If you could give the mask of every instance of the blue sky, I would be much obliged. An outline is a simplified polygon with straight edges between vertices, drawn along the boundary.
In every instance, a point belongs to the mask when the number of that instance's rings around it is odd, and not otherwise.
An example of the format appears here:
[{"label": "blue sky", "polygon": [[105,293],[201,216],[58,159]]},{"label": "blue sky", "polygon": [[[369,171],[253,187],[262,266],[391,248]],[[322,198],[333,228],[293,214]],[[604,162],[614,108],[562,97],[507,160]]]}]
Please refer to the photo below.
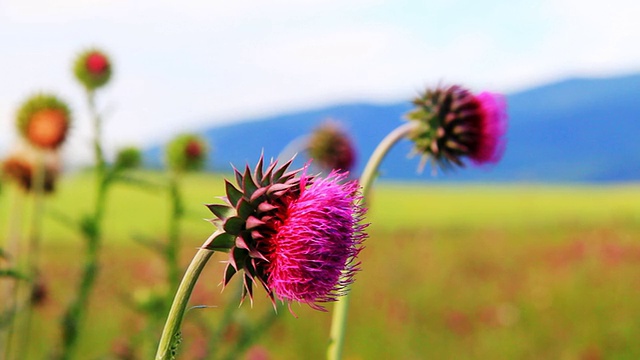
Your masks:
[{"label": "blue sky", "polygon": [[571,76],[606,76],[640,71],[640,4],[633,0],[612,0],[605,2],[570,0],[510,1],[322,0],[153,1],[149,0],[1,0],[0,11],[0,151],[15,144],[13,116],[21,101],[36,91],[52,91],[66,99],[74,110],[76,123],[66,151],[75,154],[86,152],[90,131],[80,87],[75,83],[70,70],[75,54],[88,46],[99,46],[113,57],[115,74],[113,81],[100,95],[99,102],[107,114],[105,140],[110,149],[127,144],[145,145],[164,139],[174,133],[238,119],[355,100],[390,102],[408,99],[425,86],[443,82],[458,82],[477,90],[511,92]]}]

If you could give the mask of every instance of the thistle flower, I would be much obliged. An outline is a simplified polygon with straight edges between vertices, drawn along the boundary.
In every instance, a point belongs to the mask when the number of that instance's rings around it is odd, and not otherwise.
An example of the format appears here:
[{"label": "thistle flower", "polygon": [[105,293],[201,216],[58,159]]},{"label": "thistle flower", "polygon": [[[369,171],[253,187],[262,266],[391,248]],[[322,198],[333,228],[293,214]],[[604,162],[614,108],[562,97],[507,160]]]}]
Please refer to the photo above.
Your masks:
[{"label": "thistle flower", "polygon": [[168,144],[166,152],[166,159],[168,167],[175,171],[180,171],[199,170],[203,168],[205,163],[207,152],[207,146],[205,141],[199,136],[192,134],[184,134],[177,137]]},{"label": "thistle flower", "polygon": [[26,100],[17,112],[17,125],[20,133],[29,143],[38,148],[45,149],[56,149],[60,147],[66,138],[71,121],[69,108],[64,102],[53,95],[49,94],[38,94]]},{"label": "thistle flower", "polygon": [[332,170],[341,170],[348,171],[353,167],[355,160],[355,150],[351,140],[345,132],[341,128],[339,124],[333,121],[327,121],[319,127],[314,130],[308,142],[308,150],[310,157],[317,161],[322,167]]},{"label": "thistle flower", "polygon": [[444,88],[440,87],[433,90],[427,90],[425,94],[417,98],[413,102],[417,108],[406,115],[409,120],[420,123],[408,137],[414,142],[414,151],[423,155],[424,160],[430,159],[436,164],[445,169],[464,165],[461,158],[466,156],[476,165],[498,162],[501,157],[504,147],[503,137],[505,133],[507,117],[506,104],[502,96],[486,92],[475,95],[460,86],[456,85]]},{"label": "thistle flower", "polygon": [[276,295],[281,301],[306,303],[314,309],[325,310],[318,303],[334,301],[345,292],[345,288],[353,282],[353,277],[358,268],[355,259],[366,236],[364,232],[366,225],[360,223],[366,211],[362,206],[358,183],[354,181],[345,182],[346,174],[334,171],[325,178],[318,178],[306,174],[306,169],[287,172],[291,161],[279,167],[275,161],[263,172],[262,157],[253,172],[247,166],[244,172],[235,171],[238,188],[226,181],[226,205],[216,204],[206,205],[216,217],[210,221],[220,229],[206,248],[230,252],[223,280],[225,286],[239,270],[244,270],[244,285],[243,300],[247,294],[252,299],[254,283],[258,282],[263,286],[274,304]]},{"label": "thistle flower", "polygon": [[112,71],[112,65],[107,55],[102,51],[95,49],[91,49],[81,53],[77,58],[74,64],[74,73],[77,79],[84,85],[87,90],[94,90],[106,84],[110,79]]},{"label": "thistle flower", "polygon": [[[2,172],[4,177],[17,183],[24,191],[29,192],[32,190],[34,181],[35,169],[35,165],[29,159],[24,156],[18,155],[12,155],[2,163]],[[56,165],[50,162],[45,164],[44,193],[52,193],[55,189],[55,184],[58,174],[58,169]]]}]

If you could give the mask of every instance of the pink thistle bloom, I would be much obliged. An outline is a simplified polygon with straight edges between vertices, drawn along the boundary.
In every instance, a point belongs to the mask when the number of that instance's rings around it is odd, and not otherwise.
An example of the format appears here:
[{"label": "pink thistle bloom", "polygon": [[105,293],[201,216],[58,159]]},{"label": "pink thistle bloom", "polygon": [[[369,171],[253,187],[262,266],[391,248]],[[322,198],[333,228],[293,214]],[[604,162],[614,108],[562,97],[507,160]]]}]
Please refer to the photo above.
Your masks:
[{"label": "pink thistle bloom", "polygon": [[315,308],[314,302],[333,302],[353,280],[353,276],[358,266],[348,262],[361,251],[359,246],[365,237],[363,231],[365,226],[360,223],[365,211],[362,207],[354,207],[353,203],[360,203],[362,199],[357,193],[359,185],[354,181],[344,183],[346,174],[333,171],[327,178],[317,180],[307,189],[302,188],[299,197],[289,203],[286,209],[287,216],[272,237],[265,239],[270,250],[265,256],[269,262],[267,269],[269,287],[283,300],[306,303]]},{"label": "pink thistle bloom", "polygon": [[436,164],[443,168],[449,168],[455,165],[463,167],[462,157],[468,157],[474,164],[479,165],[498,162],[504,151],[504,136],[506,132],[507,116],[506,103],[502,95],[485,92],[475,95],[468,90],[455,85],[445,88],[438,88],[426,91],[423,95],[414,100],[416,108],[407,115],[408,120],[417,122],[417,126],[409,136],[414,142],[416,153],[422,154],[425,160],[430,159]]},{"label": "pink thistle bloom", "polygon": [[305,303],[315,309],[324,310],[318,303],[333,301],[345,292],[346,287],[352,283],[359,264],[355,260],[367,235],[364,231],[367,225],[361,223],[366,211],[363,206],[358,184],[354,181],[346,181],[347,173],[332,171],[327,178],[318,178],[306,174],[306,168],[287,172],[290,162],[278,168],[274,162],[263,172],[261,158],[253,174],[247,166],[243,174],[236,170],[236,179],[239,189],[227,181],[226,205],[212,204],[206,206],[217,216],[210,221],[218,227],[218,231],[206,248],[230,253],[223,281],[225,286],[239,270],[244,270],[244,294],[252,298],[254,283],[258,282],[264,287],[274,304],[276,297],[283,301]]},{"label": "pink thistle bloom", "polygon": [[475,97],[479,105],[479,110],[480,114],[477,125],[478,131],[477,145],[470,152],[469,156],[476,164],[491,163],[495,163],[500,160],[504,152],[504,142],[503,138],[506,131],[507,117],[506,106],[506,102],[503,95],[486,92],[482,92]]}]

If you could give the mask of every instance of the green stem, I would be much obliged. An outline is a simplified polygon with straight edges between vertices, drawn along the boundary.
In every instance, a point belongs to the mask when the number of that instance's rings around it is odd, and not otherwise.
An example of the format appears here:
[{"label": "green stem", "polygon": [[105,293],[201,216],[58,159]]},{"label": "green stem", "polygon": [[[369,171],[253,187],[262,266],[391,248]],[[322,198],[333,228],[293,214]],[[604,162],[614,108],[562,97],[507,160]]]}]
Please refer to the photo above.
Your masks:
[{"label": "green stem", "polygon": [[168,306],[173,299],[171,295],[175,293],[180,281],[179,253],[180,247],[180,222],[183,216],[182,198],[179,185],[179,173],[171,172],[169,180],[169,189],[171,201],[171,215],[169,221],[169,228],[168,241],[165,248],[165,259],[167,266],[167,278],[169,286],[169,295],[167,301]]},{"label": "green stem", "polygon": [[97,110],[95,103],[95,92],[92,90],[87,90],[87,101],[91,117],[92,117],[94,130],[94,137],[93,141],[94,149],[94,158],[95,164],[98,174],[98,179],[101,178],[106,169],[106,162],[104,158],[103,150],[101,145],[102,131],[102,121],[100,115]]},{"label": "green stem", "polygon": [[96,169],[97,196],[93,214],[87,218],[82,230],[86,243],[85,263],[82,272],[77,295],[64,314],[62,326],[62,347],[59,359],[69,359],[73,358],[81,328],[83,324],[89,301],[99,269],[99,255],[101,247],[101,227],[105,209],[107,192],[112,179],[112,174],[108,173],[101,144],[101,119],[96,109],[95,102],[95,93],[91,89],[87,93],[87,101],[94,127],[94,157]]},{"label": "green stem", "polygon": [[177,345],[180,340],[180,332],[181,326],[190,296],[204,267],[214,252],[211,250],[206,249],[209,243],[218,233],[213,234],[197,252],[188,267],[179,286],[170,309],[161,337],[156,355],[156,360],[170,360],[175,358]]},{"label": "green stem", "polygon": [[[7,252],[12,256],[10,260],[11,267],[17,268],[18,264],[17,257],[20,253],[20,242],[22,223],[22,219],[24,199],[24,192],[16,186],[12,190],[12,199],[9,213],[10,215],[6,248]],[[16,324],[15,320],[18,309],[17,301],[19,284],[21,280],[7,282],[6,293],[7,305],[6,314],[10,317],[6,335],[3,337],[4,343],[0,341],[0,349],[4,349],[4,359],[11,359],[12,346]]]},{"label": "green stem", "polygon": [[309,137],[308,135],[304,135],[296,138],[289,142],[282,151],[278,154],[278,162],[284,163],[298,154],[304,152],[308,150],[308,145]]},{"label": "green stem", "polygon": [[31,301],[31,297],[38,281],[40,262],[40,252],[42,232],[42,223],[44,211],[44,192],[46,173],[44,155],[42,151],[37,151],[36,157],[32,191],[33,195],[33,206],[31,216],[32,218],[28,248],[26,253],[28,272],[30,278],[30,282],[24,295],[24,300],[26,305],[25,312],[26,310],[22,343],[20,348],[26,352],[29,346],[33,308]]},{"label": "green stem", "polygon": [[[360,184],[362,188],[363,199],[365,203],[368,201],[369,193],[374,180],[377,174],[378,167],[386,155],[396,143],[407,136],[416,126],[413,122],[409,122],[400,126],[387,135],[378,145],[370,157],[360,178]],[[342,358],[346,330],[346,326],[349,303],[349,289],[347,289],[347,293],[343,296],[334,304],[332,322],[330,332],[330,338],[327,356],[327,360],[338,360]]]}]

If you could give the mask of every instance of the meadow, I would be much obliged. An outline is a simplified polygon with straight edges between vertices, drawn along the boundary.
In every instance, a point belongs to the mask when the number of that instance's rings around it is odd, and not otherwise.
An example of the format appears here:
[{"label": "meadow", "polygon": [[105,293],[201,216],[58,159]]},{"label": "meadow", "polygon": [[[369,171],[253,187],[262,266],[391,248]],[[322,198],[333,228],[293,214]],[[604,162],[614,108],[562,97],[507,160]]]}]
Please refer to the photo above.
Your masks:
[{"label": "meadow", "polygon": [[[360,257],[362,271],[358,274],[352,291],[345,359],[640,359],[640,302],[636,301],[640,293],[640,185],[443,185],[431,185],[426,175],[424,183],[378,183],[374,188],[368,214],[370,236]],[[165,282],[163,264],[151,246],[143,245],[166,237],[169,215],[169,197],[154,173],[140,173],[156,185],[118,184],[112,188],[108,201],[104,229],[105,240],[97,289],[92,298],[88,327],[84,329],[81,348],[83,359],[112,359],[129,344],[141,340],[136,358],[145,359],[153,344],[141,342],[147,325],[135,309],[139,301]],[[65,177],[46,205],[48,215],[44,223],[43,268],[49,291],[47,300],[37,309],[33,336],[42,339],[30,351],[28,359],[41,359],[55,346],[61,309],[67,304],[81,265],[82,238],[60,219],[77,218],[92,207],[94,192],[91,174],[79,173]],[[325,353],[331,315],[294,304],[291,308],[297,318],[284,309],[248,353],[247,359],[322,359]],[[190,310],[185,325],[181,359],[198,359],[213,345],[206,335],[221,317],[225,306],[235,306],[236,278],[223,293],[219,285],[226,254],[216,254],[203,274],[191,302],[212,307]],[[185,267],[194,251],[212,233],[214,227],[203,219],[211,216],[203,204],[219,201],[215,198],[224,194],[222,175],[197,174],[185,176],[183,187],[187,215],[182,224],[182,263]],[[234,316],[237,327],[273,312],[262,288],[257,290],[253,306],[247,301]],[[7,185],[0,195],[0,233],[5,234],[13,195]],[[242,336],[240,331],[229,331],[223,338]]]}]

